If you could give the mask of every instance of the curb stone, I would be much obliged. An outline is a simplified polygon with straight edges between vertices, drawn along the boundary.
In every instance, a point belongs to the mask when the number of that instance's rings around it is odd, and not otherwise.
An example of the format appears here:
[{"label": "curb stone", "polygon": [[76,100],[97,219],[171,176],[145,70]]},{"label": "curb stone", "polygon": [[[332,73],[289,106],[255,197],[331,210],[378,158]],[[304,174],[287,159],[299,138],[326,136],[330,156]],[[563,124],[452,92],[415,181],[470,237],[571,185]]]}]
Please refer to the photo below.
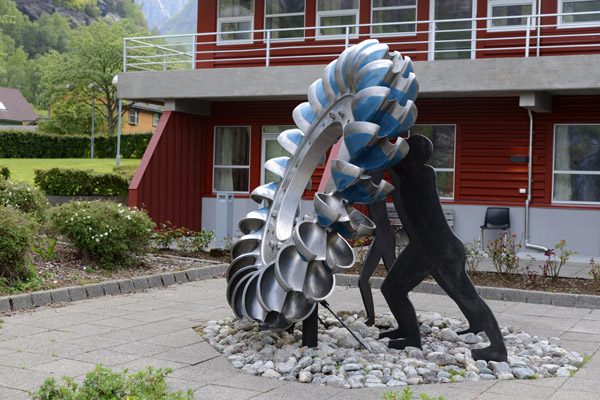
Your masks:
[{"label": "curb stone", "polygon": [[[577,294],[530,291],[519,289],[487,287],[475,286],[481,297],[488,300],[500,300],[514,302],[523,302],[535,304],[544,304],[564,307],[596,309],[600,309],[600,296]],[[431,294],[446,294],[436,282],[424,281],[412,290],[416,292]],[[355,275],[348,275],[338,274],[336,277],[336,286],[351,286],[353,287],[358,285],[358,277]],[[380,277],[373,277],[370,281],[372,289],[380,289],[384,279]]]},{"label": "curb stone", "polygon": [[[172,285],[176,283],[206,279],[218,276],[226,272],[229,264],[221,264],[170,273],[166,273],[80,286],[56,289],[45,291],[0,297],[0,313],[36,306],[47,300],[49,295],[51,300],[43,304],[54,304],[107,295],[116,295],[144,289]],[[600,309],[600,296],[559,293],[551,293],[516,289],[485,287],[476,287],[478,292],[483,298],[488,299],[551,305],[569,307],[595,309]],[[437,283],[425,281],[419,284],[414,290],[416,292],[432,294],[441,294],[445,293]],[[337,274],[336,279],[336,286],[358,286],[358,276],[354,275]],[[370,280],[372,289],[380,289],[385,278],[374,277]],[[103,291],[101,295],[99,288]]]},{"label": "curb stone", "polygon": [[138,290],[172,285],[176,283],[190,282],[215,277],[225,273],[229,265],[224,264],[190,269],[173,273],[166,273],[111,281],[49,290],[8,296],[0,296],[0,313],[50,304],[63,303],[97,297],[129,293]]}]

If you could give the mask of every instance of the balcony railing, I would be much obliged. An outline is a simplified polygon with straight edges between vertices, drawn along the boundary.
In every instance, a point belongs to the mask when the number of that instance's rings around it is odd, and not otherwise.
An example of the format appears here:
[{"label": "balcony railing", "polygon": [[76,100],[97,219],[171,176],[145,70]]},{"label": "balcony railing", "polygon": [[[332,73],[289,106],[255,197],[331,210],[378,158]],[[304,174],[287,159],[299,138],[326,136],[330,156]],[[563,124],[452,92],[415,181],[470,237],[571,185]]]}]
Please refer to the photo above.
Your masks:
[{"label": "balcony railing", "polygon": [[[180,70],[244,66],[261,66],[305,64],[324,64],[336,58],[343,49],[354,43],[369,38],[375,38],[414,60],[433,60],[508,57],[536,57],[550,55],[600,53],[600,11],[594,12],[542,14],[511,17],[498,17],[397,22],[382,24],[361,24],[349,26],[327,26],[328,31],[336,27],[342,34],[335,36],[318,35],[318,27],[310,27],[269,30],[259,30],[138,37],[124,39],[124,71]],[[412,32],[377,34],[373,32],[395,29],[404,26]]]}]

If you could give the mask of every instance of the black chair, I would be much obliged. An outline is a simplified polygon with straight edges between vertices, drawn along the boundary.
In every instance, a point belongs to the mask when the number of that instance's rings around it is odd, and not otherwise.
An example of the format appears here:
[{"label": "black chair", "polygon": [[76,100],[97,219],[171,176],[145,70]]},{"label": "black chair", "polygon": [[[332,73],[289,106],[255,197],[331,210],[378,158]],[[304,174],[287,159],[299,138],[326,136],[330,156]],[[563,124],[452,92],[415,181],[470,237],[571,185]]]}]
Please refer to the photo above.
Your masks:
[{"label": "black chair", "polygon": [[510,233],[510,209],[505,207],[488,207],[486,211],[484,225],[480,226],[480,235],[479,240],[480,246],[483,246],[484,232],[485,229],[505,230],[504,238],[505,242],[507,237]]}]

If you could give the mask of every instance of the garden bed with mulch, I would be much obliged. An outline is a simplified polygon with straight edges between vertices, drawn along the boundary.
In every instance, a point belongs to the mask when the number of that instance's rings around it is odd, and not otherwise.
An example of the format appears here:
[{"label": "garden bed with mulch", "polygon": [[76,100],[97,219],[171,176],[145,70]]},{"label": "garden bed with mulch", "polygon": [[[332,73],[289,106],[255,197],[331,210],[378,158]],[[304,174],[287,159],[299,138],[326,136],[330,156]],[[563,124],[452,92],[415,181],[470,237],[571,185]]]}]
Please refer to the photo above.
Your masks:
[{"label": "garden bed with mulch", "polygon": [[[11,288],[0,286],[0,296],[14,293],[53,289],[63,287],[150,275],[183,270],[221,263],[230,263],[230,258],[226,256],[215,256],[207,252],[198,251],[193,253],[172,249],[153,249],[152,253],[139,257],[134,266],[126,268],[103,269],[92,262],[81,257],[76,250],[65,243],[58,242],[54,250],[52,259],[46,261],[37,253],[33,254],[34,263],[39,279]],[[535,278],[523,275],[502,276],[494,272],[477,272],[470,273],[471,278],[476,286],[499,287],[505,287],[517,289],[577,294],[600,295],[600,282],[592,279],[564,278],[559,278],[555,281],[539,276]],[[386,271],[383,265],[379,265],[373,276],[378,277],[386,277]],[[357,263],[347,274],[360,275],[361,265]],[[433,280],[430,276],[427,280]]]}]

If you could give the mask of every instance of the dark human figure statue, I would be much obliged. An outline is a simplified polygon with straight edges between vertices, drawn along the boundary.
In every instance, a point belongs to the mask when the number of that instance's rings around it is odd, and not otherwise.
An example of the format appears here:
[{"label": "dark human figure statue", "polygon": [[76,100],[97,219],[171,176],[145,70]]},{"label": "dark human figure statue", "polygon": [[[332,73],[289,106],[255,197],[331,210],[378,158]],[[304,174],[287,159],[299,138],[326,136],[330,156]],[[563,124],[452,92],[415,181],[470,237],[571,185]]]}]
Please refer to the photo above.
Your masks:
[{"label": "dark human figure statue", "polygon": [[[367,315],[366,325],[370,326],[374,324],[374,306],[372,293],[369,281],[382,258],[388,274],[395,260],[396,236],[394,230],[389,221],[387,210],[386,200],[368,204],[369,216],[376,225],[374,238],[369,249],[360,273],[358,284]],[[378,170],[371,173],[373,183],[379,184],[383,176],[383,170]]]},{"label": "dark human figure statue", "polygon": [[427,138],[421,135],[414,135],[407,139],[411,148],[407,156],[399,163],[388,170],[395,188],[393,195],[394,205],[405,228],[410,242],[396,260],[383,283],[381,290],[400,328],[382,333],[379,337],[390,337],[389,346],[393,348],[403,348],[407,346],[422,347],[418,320],[413,306],[407,294],[430,274],[443,289],[456,303],[469,322],[469,328],[459,334],[484,331],[492,343],[486,348],[472,350],[473,359],[505,361],[507,357],[507,351],[497,322],[491,310],[479,295],[465,270],[465,252],[463,244],[454,234],[446,222],[437,193],[435,172],[432,167],[424,164],[432,156],[433,146]]}]

